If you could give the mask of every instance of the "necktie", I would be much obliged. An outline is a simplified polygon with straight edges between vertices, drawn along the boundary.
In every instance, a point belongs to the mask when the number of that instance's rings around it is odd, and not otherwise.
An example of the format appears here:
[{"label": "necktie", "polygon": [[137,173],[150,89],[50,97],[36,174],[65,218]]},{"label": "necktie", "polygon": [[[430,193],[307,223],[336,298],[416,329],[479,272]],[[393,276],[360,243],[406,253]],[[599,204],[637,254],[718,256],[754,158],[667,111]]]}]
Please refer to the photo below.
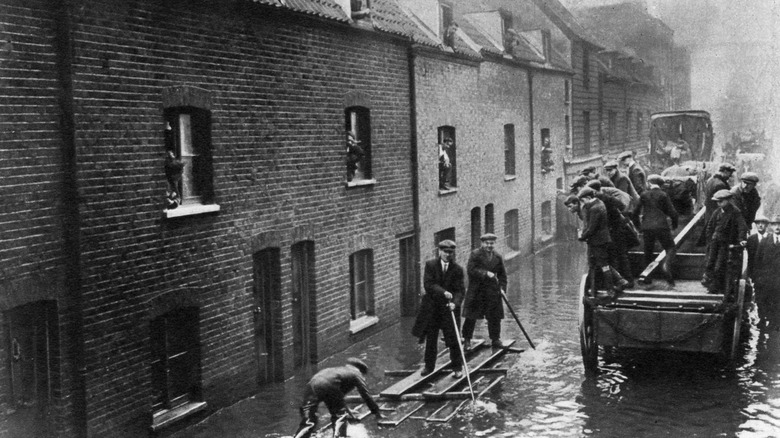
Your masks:
[{"label": "necktie", "polygon": [[443,272],[446,273],[448,269],[448,263],[444,263],[443,268]]}]

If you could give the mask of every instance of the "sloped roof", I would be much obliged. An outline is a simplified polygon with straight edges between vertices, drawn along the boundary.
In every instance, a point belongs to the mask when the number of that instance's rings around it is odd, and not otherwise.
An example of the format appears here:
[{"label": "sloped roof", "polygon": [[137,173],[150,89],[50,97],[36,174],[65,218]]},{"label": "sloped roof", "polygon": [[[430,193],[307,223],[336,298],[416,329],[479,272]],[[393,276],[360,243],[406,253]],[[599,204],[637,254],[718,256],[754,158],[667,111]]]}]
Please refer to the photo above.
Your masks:
[{"label": "sloped roof", "polygon": [[373,0],[371,3],[371,17],[373,25],[375,29],[403,36],[412,37],[415,26],[408,17],[401,9],[396,1],[392,0]]},{"label": "sloped roof", "polygon": [[497,47],[495,45],[489,38],[475,26],[468,16],[464,16],[459,22],[460,29],[470,37],[473,42],[481,48],[481,52],[498,56],[502,56],[504,52]]},{"label": "sloped roof", "polygon": [[252,0],[256,3],[284,8],[317,16],[333,19],[344,22],[349,22],[350,20],[345,11],[334,0]]},{"label": "sloped roof", "polygon": [[601,41],[578,22],[574,15],[557,0],[532,0],[537,7],[541,10],[566,34],[570,37],[577,38],[597,47],[603,47]]}]

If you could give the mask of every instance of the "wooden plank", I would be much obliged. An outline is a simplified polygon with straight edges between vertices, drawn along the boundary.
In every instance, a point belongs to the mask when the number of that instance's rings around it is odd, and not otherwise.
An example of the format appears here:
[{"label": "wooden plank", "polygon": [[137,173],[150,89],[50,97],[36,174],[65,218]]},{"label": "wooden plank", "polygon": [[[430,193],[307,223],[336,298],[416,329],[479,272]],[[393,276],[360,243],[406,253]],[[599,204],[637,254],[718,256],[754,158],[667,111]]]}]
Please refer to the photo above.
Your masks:
[{"label": "wooden plank", "polygon": [[[421,374],[423,367],[421,367],[413,373],[380,392],[380,397],[397,398],[421,384],[432,380],[442,373],[443,370],[451,366],[449,355],[441,354],[437,359],[436,365],[433,372],[425,376]],[[473,343],[474,347],[466,352],[467,357],[473,354],[484,342],[484,340],[475,340]]]},{"label": "wooden plank", "polygon": [[429,422],[439,422],[444,423],[448,422],[467,404],[471,402],[470,398],[462,401],[449,401],[425,420]]},{"label": "wooden plank", "polygon": [[[694,227],[704,216],[706,208],[702,207],[684,229],[674,237],[675,247],[679,247],[689,236]],[[666,251],[662,251],[656,258],[656,259],[647,266],[638,277],[641,280],[649,277],[652,273],[663,261],[666,257]]]},{"label": "wooden plank", "polygon": [[424,420],[429,417],[447,403],[451,402],[447,400],[432,400],[427,402],[426,402],[424,406],[408,418],[418,420]]},{"label": "wooden plank", "polygon": [[[468,359],[468,367],[470,375],[474,375],[478,370],[506,353],[506,349],[493,349],[489,347],[482,347],[474,357]],[[446,392],[451,390],[459,384],[466,382],[466,375],[460,378],[456,378],[451,375],[439,379],[429,390],[423,391],[423,396],[434,398],[441,398]],[[513,339],[505,342],[507,348],[516,342]]]},{"label": "wooden plank", "polygon": [[395,427],[396,426],[411,416],[421,408],[422,408],[425,403],[424,401],[411,401],[409,402],[402,402],[397,404],[394,411],[377,422],[378,425]]}]

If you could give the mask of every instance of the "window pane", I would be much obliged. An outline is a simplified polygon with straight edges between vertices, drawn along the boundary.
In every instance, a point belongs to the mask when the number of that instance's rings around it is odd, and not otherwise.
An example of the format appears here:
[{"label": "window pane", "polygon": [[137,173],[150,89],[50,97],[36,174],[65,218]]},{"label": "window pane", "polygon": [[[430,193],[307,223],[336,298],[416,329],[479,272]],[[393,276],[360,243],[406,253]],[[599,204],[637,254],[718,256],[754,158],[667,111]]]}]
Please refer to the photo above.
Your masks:
[{"label": "window pane", "polygon": [[180,142],[181,152],[181,156],[191,156],[195,155],[195,153],[192,142],[192,131],[191,116],[188,114],[180,114],[179,117]]}]

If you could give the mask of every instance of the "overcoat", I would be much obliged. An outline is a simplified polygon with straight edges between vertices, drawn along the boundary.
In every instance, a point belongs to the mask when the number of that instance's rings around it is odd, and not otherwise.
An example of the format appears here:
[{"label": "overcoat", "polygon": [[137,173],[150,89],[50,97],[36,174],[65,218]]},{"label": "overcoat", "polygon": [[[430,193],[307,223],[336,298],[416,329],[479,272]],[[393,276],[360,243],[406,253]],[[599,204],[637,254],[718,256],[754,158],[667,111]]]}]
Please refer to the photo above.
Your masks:
[{"label": "overcoat", "polygon": [[[484,248],[478,248],[471,253],[467,266],[467,271],[469,282],[463,308],[463,317],[469,319],[503,319],[504,315],[503,303],[500,290],[505,290],[507,283],[507,274],[502,256],[493,251],[492,258]],[[487,275],[487,271],[495,273],[496,277],[491,279]]]},{"label": "overcoat", "polygon": [[443,273],[440,259],[436,258],[425,262],[423,285],[424,285],[424,292],[412,331],[413,336],[421,338],[426,335],[432,322],[441,321],[444,317],[448,322],[451,318],[447,307],[448,301],[444,296],[444,292],[450,292],[453,296],[452,302],[456,305],[456,315],[461,304],[465,293],[463,268],[454,261],[449,262],[447,272]]}]

